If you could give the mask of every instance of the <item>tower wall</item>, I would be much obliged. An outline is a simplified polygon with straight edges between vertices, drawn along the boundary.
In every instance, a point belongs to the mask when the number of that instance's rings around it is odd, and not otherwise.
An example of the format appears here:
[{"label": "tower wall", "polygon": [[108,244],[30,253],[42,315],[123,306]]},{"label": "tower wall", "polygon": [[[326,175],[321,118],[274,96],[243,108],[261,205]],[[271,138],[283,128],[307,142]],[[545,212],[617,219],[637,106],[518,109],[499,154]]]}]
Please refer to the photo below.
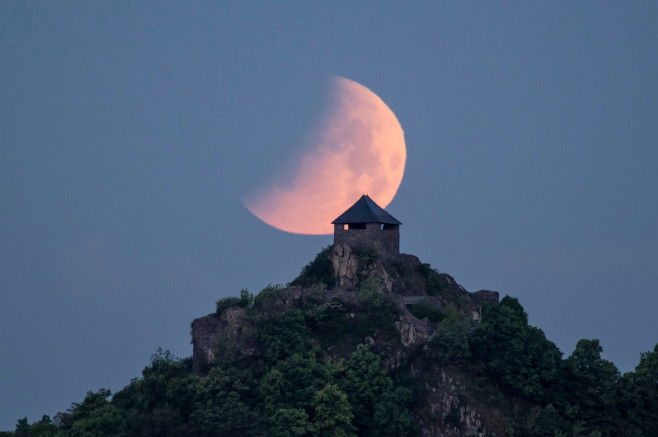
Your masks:
[{"label": "tower wall", "polygon": [[344,224],[334,224],[334,245],[347,244],[352,248],[357,250],[361,250],[371,248],[375,249],[381,258],[392,258],[399,255],[399,225],[384,225],[376,223],[369,223],[361,226],[347,225],[353,227],[346,229]]}]

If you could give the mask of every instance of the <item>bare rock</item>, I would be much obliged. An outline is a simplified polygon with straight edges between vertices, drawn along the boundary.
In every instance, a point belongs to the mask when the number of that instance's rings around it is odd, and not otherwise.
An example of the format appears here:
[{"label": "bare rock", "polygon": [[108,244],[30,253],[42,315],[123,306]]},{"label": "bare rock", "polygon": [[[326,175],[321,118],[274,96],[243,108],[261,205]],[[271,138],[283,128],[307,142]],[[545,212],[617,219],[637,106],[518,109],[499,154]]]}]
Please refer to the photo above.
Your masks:
[{"label": "bare rock", "polygon": [[246,318],[244,309],[239,307],[227,307],[219,316],[215,313],[196,319],[192,323],[193,367],[193,372],[202,375],[206,374],[215,360],[220,357],[215,356],[220,342],[226,345],[231,345],[234,350],[243,358],[254,355],[258,350],[258,345],[256,341],[255,328],[250,321]]},{"label": "bare rock", "polygon": [[440,377],[428,382],[426,386],[428,395],[418,417],[421,427],[421,436],[426,437],[452,437],[473,436],[482,437],[486,435],[496,435],[492,431],[487,429],[481,416],[463,397],[465,387],[457,378],[447,375],[443,370],[439,370]]},{"label": "bare rock", "polygon": [[419,343],[428,340],[436,331],[437,324],[431,322],[427,317],[420,320],[416,318],[408,312],[404,310],[395,324],[395,325],[400,335],[400,340],[403,346],[407,348],[415,347]]},{"label": "bare rock", "polygon": [[358,277],[357,273],[358,265],[358,258],[354,255],[350,246],[346,244],[341,244],[339,245],[335,245],[331,258],[334,269],[337,279],[337,287],[345,289],[351,289],[355,288],[358,282]]},{"label": "bare rock", "polygon": [[478,304],[485,304],[492,305],[499,302],[499,292],[495,291],[485,290],[480,290],[480,291],[469,293],[471,300]]}]

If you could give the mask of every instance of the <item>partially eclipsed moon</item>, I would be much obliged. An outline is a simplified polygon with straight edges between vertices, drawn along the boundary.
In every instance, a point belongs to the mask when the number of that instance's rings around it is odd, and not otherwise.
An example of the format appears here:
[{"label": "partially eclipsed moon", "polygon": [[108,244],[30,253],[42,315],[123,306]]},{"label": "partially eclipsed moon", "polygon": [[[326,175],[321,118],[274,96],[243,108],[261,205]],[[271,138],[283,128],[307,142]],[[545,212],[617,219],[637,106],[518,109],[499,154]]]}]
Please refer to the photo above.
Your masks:
[{"label": "partially eclipsed moon", "polygon": [[406,156],[406,150],[403,131],[395,115],[379,97],[367,88],[353,81],[339,77],[334,77],[332,87],[333,102],[306,143],[311,145],[297,159],[287,183],[272,183],[245,199],[244,203],[248,210],[267,224],[284,231],[302,234],[333,234],[332,221],[359,199],[362,194],[367,194],[382,207],[386,207],[393,199],[403,178]]}]

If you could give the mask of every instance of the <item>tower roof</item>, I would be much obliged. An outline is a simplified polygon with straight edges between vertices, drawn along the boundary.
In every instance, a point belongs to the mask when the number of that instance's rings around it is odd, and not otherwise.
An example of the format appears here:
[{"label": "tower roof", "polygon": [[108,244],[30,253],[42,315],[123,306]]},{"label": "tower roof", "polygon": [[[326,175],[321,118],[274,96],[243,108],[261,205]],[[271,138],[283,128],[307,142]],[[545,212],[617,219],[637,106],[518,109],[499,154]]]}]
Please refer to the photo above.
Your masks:
[{"label": "tower roof", "polygon": [[400,225],[401,223],[378,205],[367,195],[363,195],[358,201],[331,223],[334,224],[357,224],[374,223]]}]

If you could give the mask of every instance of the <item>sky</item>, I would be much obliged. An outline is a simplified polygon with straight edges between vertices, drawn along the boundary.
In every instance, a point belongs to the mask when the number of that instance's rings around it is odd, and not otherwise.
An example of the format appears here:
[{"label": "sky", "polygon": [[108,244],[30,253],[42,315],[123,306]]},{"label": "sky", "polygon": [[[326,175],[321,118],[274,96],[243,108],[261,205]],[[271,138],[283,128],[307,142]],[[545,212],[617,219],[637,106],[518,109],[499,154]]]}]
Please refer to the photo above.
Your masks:
[{"label": "sky", "polygon": [[656,312],[658,305],[658,31],[656,2],[357,2],[86,2],[0,1],[0,402],[0,429],[12,429],[20,417],[34,421],[82,401],[86,392],[106,388],[117,391],[137,377],[159,346],[181,357],[191,356],[190,322],[213,311],[217,299],[290,281],[333,237],[290,234],[266,225],[245,208],[242,198],[266,182],[293,156],[326,105],[332,76],[345,77],[371,89],[395,114],[404,132],[407,150],[406,170],[397,194],[387,210],[401,222],[401,250],[452,276],[469,291],[489,289],[518,298],[534,324],[568,356],[580,338],[600,338],[604,356],[624,372],[633,370],[641,354],[658,343]]}]

